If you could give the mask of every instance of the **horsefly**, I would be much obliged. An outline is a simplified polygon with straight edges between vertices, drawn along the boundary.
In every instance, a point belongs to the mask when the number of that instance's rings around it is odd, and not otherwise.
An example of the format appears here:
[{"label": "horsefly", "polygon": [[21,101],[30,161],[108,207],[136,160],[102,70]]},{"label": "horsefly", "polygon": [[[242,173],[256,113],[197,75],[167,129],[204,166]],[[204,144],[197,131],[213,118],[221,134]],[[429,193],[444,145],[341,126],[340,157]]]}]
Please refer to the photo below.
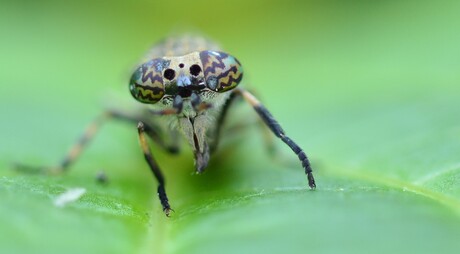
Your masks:
[{"label": "horsefly", "polygon": [[[211,154],[216,150],[222,126],[228,110],[235,98],[241,97],[252,106],[262,120],[273,133],[277,137],[287,144],[298,157],[307,176],[309,187],[313,190],[316,186],[309,160],[303,150],[291,139],[287,136],[279,124],[271,114],[259,101],[256,97],[246,90],[238,86],[243,78],[243,70],[240,62],[232,55],[222,52],[216,44],[201,37],[188,35],[180,37],[172,37],[164,40],[152,48],[145,57],[141,65],[136,68],[129,82],[129,91],[134,98],[143,105],[141,110],[134,115],[115,110],[107,110],[92,122],[82,136],[59,165],[52,167],[34,167],[22,165],[15,165],[21,170],[51,173],[61,173],[67,171],[70,165],[75,161],[89,141],[93,138],[100,126],[109,119],[117,119],[137,124],[138,135],[143,154],[148,165],[158,183],[157,193],[164,212],[168,217],[172,211],[165,188],[165,181],[162,173],[152,154],[147,137],[157,145],[170,153],[179,153],[178,135],[182,134],[188,142],[193,152],[196,172],[201,174],[207,166]],[[168,136],[159,134],[167,132]],[[161,124],[167,122],[173,124]]]}]

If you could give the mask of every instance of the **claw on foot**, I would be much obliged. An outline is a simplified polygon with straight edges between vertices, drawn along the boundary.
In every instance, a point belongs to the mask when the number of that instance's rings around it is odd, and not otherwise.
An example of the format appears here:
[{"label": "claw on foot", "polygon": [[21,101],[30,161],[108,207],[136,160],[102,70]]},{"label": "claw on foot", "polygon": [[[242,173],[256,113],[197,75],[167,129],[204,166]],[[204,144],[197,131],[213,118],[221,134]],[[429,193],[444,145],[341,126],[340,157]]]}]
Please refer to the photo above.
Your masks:
[{"label": "claw on foot", "polygon": [[314,178],[312,173],[310,172],[306,174],[308,175],[307,176],[310,189],[314,190],[316,187],[315,179]]},{"label": "claw on foot", "polygon": [[163,207],[163,210],[166,216],[169,217],[170,217],[171,212],[176,212],[174,210],[169,207],[165,207],[164,209]]}]

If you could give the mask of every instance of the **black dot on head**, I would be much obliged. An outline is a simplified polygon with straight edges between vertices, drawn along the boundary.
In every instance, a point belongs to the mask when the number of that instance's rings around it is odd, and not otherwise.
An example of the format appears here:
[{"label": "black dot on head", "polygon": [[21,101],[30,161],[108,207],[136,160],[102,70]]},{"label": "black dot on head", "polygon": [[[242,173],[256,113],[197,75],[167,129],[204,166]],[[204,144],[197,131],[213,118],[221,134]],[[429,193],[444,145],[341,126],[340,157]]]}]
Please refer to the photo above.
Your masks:
[{"label": "black dot on head", "polygon": [[195,64],[191,66],[190,69],[190,73],[194,76],[200,75],[199,74],[201,71],[201,67],[199,65]]},{"label": "black dot on head", "polygon": [[166,69],[164,73],[164,77],[169,80],[170,80],[174,79],[175,75],[175,71],[172,69]]},{"label": "black dot on head", "polygon": [[182,64],[181,62],[179,65],[180,68],[183,68],[184,66],[183,62]]}]

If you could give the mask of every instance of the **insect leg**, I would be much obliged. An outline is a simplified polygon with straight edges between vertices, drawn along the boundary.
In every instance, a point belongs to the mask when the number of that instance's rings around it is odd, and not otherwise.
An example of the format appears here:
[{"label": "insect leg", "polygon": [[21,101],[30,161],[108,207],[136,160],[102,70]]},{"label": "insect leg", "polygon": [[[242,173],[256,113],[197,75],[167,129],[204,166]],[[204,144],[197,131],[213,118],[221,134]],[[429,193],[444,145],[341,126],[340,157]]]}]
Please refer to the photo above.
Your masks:
[{"label": "insect leg", "polygon": [[170,217],[169,216],[171,210],[165,190],[164,186],[165,184],[164,178],[162,174],[158,165],[154,159],[151,153],[150,148],[144,134],[145,134],[145,126],[143,122],[139,122],[137,127],[138,129],[139,139],[140,143],[145,159],[158,182],[158,186],[157,193],[166,216]]},{"label": "insect leg", "polygon": [[[82,136],[78,139],[77,143],[73,145],[63,160],[56,166],[32,166],[20,164],[15,164],[14,167],[16,170],[30,173],[38,173],[57,174],[65,172],[69,169],[70,165],[74,163],[84,149],[93,138],[102,125],[108,120],[112,118],[134,123],[140,122],[138,118],[129,116],[117,111],[106,111],[91,122],[84,132]],[[168,146],[163,141],[153,127],[149,125],[145,125],[145,129],[147,134],[164,149],[172,153],[178,153],[178,148],[176,144]]]},{"label": "insect leg", "polygon": [[[148,121],[151,119],[138,116],[133,116],[126,113],[119,111],[113,110],[109,112],[113,118],[134,124],[138,124],[141,120],[144,124],[144,129],[146,134],[158,145],[163,149],[170,153],[175,154],[179,153],[179,148],[178,143],[179,143],[177,139],[173,139],[170,143],[172,144],[167,144],[159,131],[151,121]],[[147,115],[146,113],[142,115]]]},{"label": "insect leg", "polygon": [[67,154],[65,158],[56,166],[32,166],[20,164],[14,164],[16,170],[32,173],[39,173],[58,174],[67,171],[68,167],[76,160],[81,153],[84,148],[94,136],[103,123],[112,115],[108,112],[104,112],[94,120],[90,124],[74,146],[70,150]]},{"label": "insect leg", "polygon": [[314,189],[316,186],[314,178],[312,173],[312,169],[309,161],[305,153],[293,140],[286,136],[284,131],[280,125],[271,114],[252,94],[242,88],[233,90],[237,93],[240,93],[243,97],[254,109],[259,115],[264,122],[276,136],[289,146],[292,150],[298,157],[301,162],[307,176],[310,188]]},{"label": "insect leg", "polygon": [[217,148],[220,140],[221,130],[228,112],[228,110],[235,100],[235,99],[241,95],[240,93],[231,93],[230,96],[225,103],[220,114],[218,119],[217,120],[217,125],[214,133],[214,137],[213,141],[210,146],[210,152],[213,153]]}]

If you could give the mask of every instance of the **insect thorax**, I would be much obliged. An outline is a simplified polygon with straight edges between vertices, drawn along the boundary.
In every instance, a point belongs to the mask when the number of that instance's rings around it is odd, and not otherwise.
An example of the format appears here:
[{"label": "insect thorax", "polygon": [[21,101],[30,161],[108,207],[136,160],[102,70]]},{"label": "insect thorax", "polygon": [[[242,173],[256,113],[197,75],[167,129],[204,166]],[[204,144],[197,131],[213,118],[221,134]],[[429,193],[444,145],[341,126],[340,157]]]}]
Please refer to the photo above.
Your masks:
[{"label": "insect thorax", "polygon": [[205,50],[220,51],[221,49],[218,44],[208,39],[201,36],[194,35],[190,35],[190,34],[177,37],[171,37],[164,39],[158,43],[154,45],[150,51],[144,56],[143,62],[147,61],[151,59],[160,57],[181,56],[194,52],[204,51]]}]

